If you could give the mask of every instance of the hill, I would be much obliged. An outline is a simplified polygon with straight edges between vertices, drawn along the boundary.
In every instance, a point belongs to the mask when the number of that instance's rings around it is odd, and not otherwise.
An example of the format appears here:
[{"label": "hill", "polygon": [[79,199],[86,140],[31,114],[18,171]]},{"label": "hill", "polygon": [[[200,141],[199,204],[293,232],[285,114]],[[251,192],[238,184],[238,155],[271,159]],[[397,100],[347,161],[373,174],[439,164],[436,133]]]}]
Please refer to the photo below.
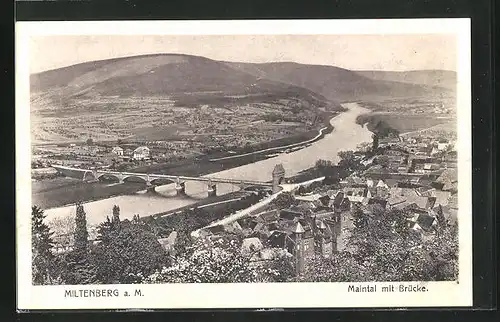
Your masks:
[{"label": "hill", "polygon": [[348,101],[383,102],[382,108],[396,110],[435,109],[435,101],[449,99],[452,106],[454,96],[453,75],[440,71],[420,71],[403,73],[387,72],[353,71],[333,66],[311,65],[286,62],[257,64],[252,63],[223,62],[197,56],[180,54],[152,54],[88,62],[31,75],[30,80],[33,139],[38,142],[84,141],[91,135],[98,140],[114,140],[120,138],[151,140],[202,140],[206,146],[208,137],[213,147],[229,143],[237,145],[253,144],[311,131],[323,125],[332,114],[341,111],[340,103]]},{"label": "hill", "polygon": [[31,92],[35,95],[45,95],[54,99],[87,98],[106,96],[129,97],[154,97],[170,95],[178,97],[184,94],[208,96],[258,95],[256,94],[277,94],[284,97],[288,94],[295,93],[303,96],[311,101],[325,101],[324,97],[293,85],[262,79],[250,74],[230,67],[225,64],[207,58],[195,56],[174,54],[159,54],[121,58],[85,63],[31,75]]},{"label": "hill", "polygon": [[[60,142],[82,140],[91,135],[98,140],[110,140],[121,138],[152,140],[183,139],[195,137],[203,140],[210,136],[213,145],[232,140],[233,144],[251,144],[309,131],[323,124],[331,113],[342,110],[339,105],[312,91],[295,85],[262,78],[229,66],[221,62],[202,57],[176,54],[158,54],[113,59],[84,63],[31,75],[31,100],[33,139],[39,142]],[[237,138],[222,138],[232,132]]]},{"label": "hill", "polygon": [[355,71],[360,75],[375,80],[384,81],[388,81],[422,85],[438,87],[442,87],[451,90],[455,89],[457,82],[457,77],[456,72],[443,70],[419,70],[415,71],[405,71],[401,72],[387,71]]},{"label": "hill", "polygon": [[454,96],[454,89],[438,86],[436,84],[444,84],[444,81],[440,83],[435,81],[429,84],[425,83],[425,76],[430,72],[420,71],[408,73],[414,77],[389,77],[398,74],[389,72],[385,75],[377,72],[357,72],[333,66],[309,65],[287,62],[255,64],[251,63],[236,63],[226,62],[227,65],[256,76],[303,87],[322,95],[331,100],[343,102],[357,100],[365,101],[415,97],[433,97]]}]

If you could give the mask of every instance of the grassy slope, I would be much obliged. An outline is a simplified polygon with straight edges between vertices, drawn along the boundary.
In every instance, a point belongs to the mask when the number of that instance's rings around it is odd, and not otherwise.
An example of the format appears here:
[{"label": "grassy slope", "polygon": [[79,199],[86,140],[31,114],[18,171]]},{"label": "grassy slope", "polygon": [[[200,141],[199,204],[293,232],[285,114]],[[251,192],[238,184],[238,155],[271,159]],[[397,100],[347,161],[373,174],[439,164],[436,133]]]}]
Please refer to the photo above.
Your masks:
[{"label": "grassy slope", "polygon": [[[202,57],[172,54],[130,57],[85,63],[31,75],[31,90],[35,95],[44,94],[56,100],[79,97],[83,98],[100,96],[141,97],[149,97],[173,95],[178,98],[188,95],[207,100],[222,96],[257,94],[265,95],[274,94],[284,98],[292,93],[306,97],[310,102],[326,100],[322,96],[299,87],[279,82],[261,79],[253,75],[231,67],[219,62]],[[256,95],[252,100],[257,102],[260,98]]]},{"label": "grassy slope", "polygon": [[387,71],[355,71],[360,75],[375,80],[388,81],[433,86],[437,86],[449,89],[453,89],[456,87],[457,77],[456,72],[443,70],[419,70],[415,71],[405,71],[401,72]]},{"label": "grassy slope", "polygon": [[400,82],[395,79],[374,79],[353,71],[332,66],[312,65],[307,65],[287,62],[279,63],[249,64],[251,63],[232,63],[226,62],[230,66],[242,70],[257,76],[288,83],[303,87],[320,94],[331,100],[341,101],[364,100],[377,100],[387,98],[452,95],[453,91],[442,87],[432,86],[435,84],[423,85],[419,83]]}]

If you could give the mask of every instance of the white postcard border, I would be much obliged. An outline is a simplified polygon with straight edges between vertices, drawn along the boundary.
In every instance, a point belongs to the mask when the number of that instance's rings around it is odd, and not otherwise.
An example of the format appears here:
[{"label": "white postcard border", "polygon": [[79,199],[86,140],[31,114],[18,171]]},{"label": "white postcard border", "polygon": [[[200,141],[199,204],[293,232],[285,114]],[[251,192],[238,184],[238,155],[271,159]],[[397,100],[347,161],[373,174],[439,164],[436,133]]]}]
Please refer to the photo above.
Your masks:
[{"label": "white postcard border", "polygon": [[[472,210],[471,121],[470,18],[448,19],[328,20],[218,21],[128,21],[72,22],[16,22],[16,221],[17,243],[17,279],[18,309],[115,309],[138,308],[227,308],[250,307],[256,308],[323,307],[409,307],[472,306]],[[428,34],[444,33],[457,35],[458,75],[457,123],[458,142],[459,208],[458,217],[459,229],[460,267],[459,282],[375,283],[266,283],[244,284],[187,284],[131,285],[43,286],[32,286],[31,281],[31,232],[30,225],[31,185],[30,170],[31,166],[29,79],[29,37],[35,35],[119,35],[169,35],[227,35],[229,31],[231,35],[298,34]],[[348,292],[348,285],[397,285],[418,285],[427,287],[428,292],[360,293]],[[94,289],[116,289],[122,294],[126,291],[133,294],[139,288],[142,296],[91,298],[64,298],[65,290],[77,290]]]}]

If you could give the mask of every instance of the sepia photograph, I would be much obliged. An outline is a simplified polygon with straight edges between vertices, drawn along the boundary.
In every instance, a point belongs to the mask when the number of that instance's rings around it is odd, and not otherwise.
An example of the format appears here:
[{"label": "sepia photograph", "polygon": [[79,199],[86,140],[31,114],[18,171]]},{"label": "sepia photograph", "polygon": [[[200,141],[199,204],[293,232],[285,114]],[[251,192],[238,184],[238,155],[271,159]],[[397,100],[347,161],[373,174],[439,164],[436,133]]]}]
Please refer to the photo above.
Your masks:
[{"label": "sepia photograph", "polygon": [[470,60],[469,19],[411,19],[403,20],[300,21],[37,22],[16,24],[16,118],[18,257],[18,302],[27,308],[61,308],[312,307],[472,306],[471,233]]}]

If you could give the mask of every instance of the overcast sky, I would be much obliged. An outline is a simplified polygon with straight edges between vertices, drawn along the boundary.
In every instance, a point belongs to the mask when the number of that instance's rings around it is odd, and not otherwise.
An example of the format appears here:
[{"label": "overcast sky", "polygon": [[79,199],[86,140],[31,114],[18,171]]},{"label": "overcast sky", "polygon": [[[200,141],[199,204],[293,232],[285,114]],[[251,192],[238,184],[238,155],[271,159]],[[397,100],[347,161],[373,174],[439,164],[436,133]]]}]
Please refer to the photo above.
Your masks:
[{"label": "overcast sky", "polygon": [[155,53],[179,53],[197,55],[217,60],[261,63],[262,62],[292,61],[299,63],[329,65],[355,70],[389,70],[398,71],[428,69],[440,69],[456,71],[456,38],[452,35],[420,35],[411,34],[407,35],[285,35],[271,36],[267,35],[257,36],[240,35],[234,36],[192,36],[188,35],[178,36],[142,36],[128,35],[106,36],[102,35],[92,36],[33,36],[30,42],[30,72],[34,73],[67,66],[83,62],[112,58]]}]

